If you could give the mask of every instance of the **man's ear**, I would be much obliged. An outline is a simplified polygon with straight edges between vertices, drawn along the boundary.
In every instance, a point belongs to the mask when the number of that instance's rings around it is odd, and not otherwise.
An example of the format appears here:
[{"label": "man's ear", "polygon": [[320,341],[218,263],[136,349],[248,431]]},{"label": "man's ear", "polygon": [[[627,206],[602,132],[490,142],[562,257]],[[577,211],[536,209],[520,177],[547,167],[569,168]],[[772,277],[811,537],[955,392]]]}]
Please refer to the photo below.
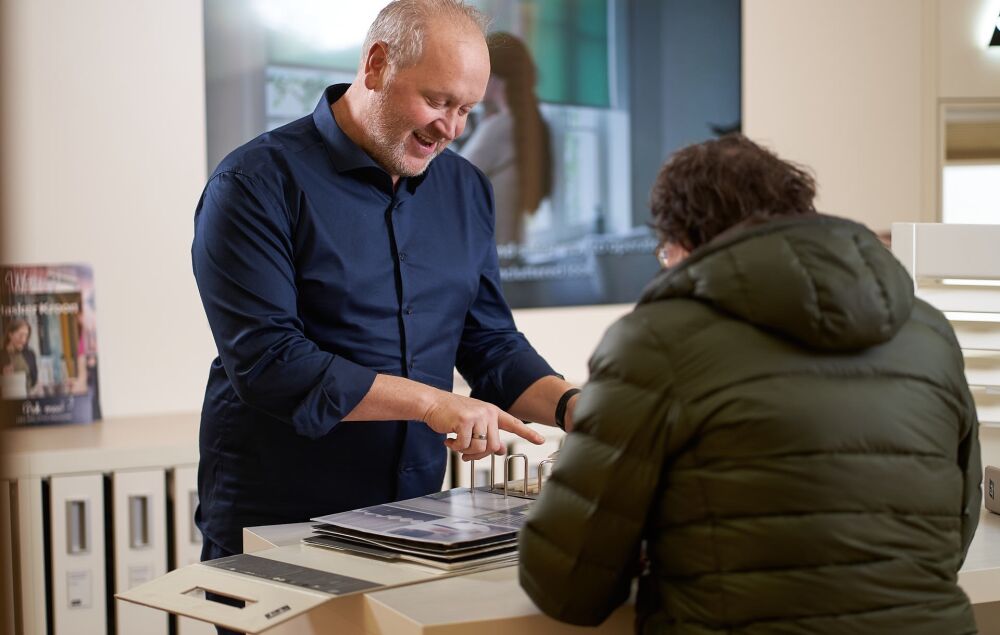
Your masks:
[{"label": "man's ear", "polygon": [[371,90],[380,90],[384,85],[385,79],[388,75],[389,65],[387,45],[383,42],[374,42],[366,55],[364,69],[364,81],[365,87]]}]

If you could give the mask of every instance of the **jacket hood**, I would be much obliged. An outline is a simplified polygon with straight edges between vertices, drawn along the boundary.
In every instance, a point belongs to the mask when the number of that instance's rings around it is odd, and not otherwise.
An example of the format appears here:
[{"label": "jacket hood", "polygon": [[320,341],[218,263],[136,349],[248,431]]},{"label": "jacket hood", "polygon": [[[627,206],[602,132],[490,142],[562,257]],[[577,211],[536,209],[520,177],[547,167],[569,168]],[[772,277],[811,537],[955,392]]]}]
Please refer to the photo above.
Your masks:
[{"label": "jacket hood", "polygon": [[820,215],[789,217],[745,228],[734,228],[691,254],[683,263],[658,275],[646,288],[639,303],[682,297],[699,300],[746,321],[789,338],[809,348],[827,351],[857,350],[877,345],[891,339],[910,315],[914,303],[913,281],[900,263],[865,226],[843,219]]}]

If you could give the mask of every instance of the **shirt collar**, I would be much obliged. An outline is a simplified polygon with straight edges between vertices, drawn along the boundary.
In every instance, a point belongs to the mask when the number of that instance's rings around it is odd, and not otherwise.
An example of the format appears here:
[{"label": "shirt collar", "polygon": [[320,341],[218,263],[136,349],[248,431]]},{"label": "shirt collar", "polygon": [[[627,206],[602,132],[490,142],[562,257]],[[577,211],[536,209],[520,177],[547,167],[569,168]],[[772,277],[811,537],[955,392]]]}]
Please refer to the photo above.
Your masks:
[{"label": "shirt collar", "polygon": [[326,88],[313,113],[313,120],[323,140],[335,168],[340,172],[363,168],[372,168],[381,169],[376,162],[346,135],[337,123],[332,111],[332,104],[344,95],[350,84],[335,84]]},{"label": "shirt collar", "polygon": [[[344,133],[333,115],[332,104],[344,95],[351,84],[333,84],[326,88],[313,113],[313,120],[322,138],[335,169],[340,172],[364,169],[373,169],[386,178],[388,190],[392,190],[390,176],[367,153]],[[426,171],[418,177],[402,177],[396,194],[406,196],[415,192],[415,191],[433,165],[433,160]]]}]

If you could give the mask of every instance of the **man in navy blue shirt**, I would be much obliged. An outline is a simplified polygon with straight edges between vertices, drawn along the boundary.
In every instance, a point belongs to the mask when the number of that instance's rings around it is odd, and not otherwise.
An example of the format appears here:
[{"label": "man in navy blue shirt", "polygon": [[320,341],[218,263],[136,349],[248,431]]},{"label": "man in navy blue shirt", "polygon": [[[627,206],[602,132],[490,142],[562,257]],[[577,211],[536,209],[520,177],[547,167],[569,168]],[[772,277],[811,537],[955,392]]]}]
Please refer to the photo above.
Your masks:
[{"label": "man in navy blue shirt", "polygon": [[[469,460],[504,452],[497,430],[507,430],[539,444],[543,439],[519,419],[572,426],[573,392],[517,331],[501,291],[495,244],[492,189],[484,174],[445,147],[462,133],[468,112],[483,97],[490,69],[481,15],[453,0],[402,0],[385,7],[370,29],[355,82],[329,87],[312,114],[257,138],[225,158],[208,182],[196,213],[193,258],[195,275],[219,354],[211,368],[202,415],[198,523],[205,538],[204,559],[241,551],[241,527],[299,521],[315,516],[438,491],[442,482],[448,446]],[[473,389],[470,399],[450,393],[455,366]]]}]

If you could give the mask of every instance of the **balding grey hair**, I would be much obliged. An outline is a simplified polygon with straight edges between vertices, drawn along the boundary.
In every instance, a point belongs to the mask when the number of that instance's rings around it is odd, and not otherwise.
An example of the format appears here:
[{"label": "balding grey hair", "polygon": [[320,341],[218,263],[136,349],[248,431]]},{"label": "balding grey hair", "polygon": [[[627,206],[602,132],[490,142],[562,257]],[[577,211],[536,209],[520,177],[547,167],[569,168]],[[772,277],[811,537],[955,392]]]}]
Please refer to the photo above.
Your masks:
[{"label": "balding grey hair", "polygon": [[361,60],[362,67],[371,48],[376,42],[386,43],[390,71],[413,65],[420,59],[428,27],[433,23],[449,20],[458,21],[465,21],[477,27],[485,37],[488,27],[489,20],[482,12],[460,0],[395,0],[381,10],[369,30],[362,49]]}]

